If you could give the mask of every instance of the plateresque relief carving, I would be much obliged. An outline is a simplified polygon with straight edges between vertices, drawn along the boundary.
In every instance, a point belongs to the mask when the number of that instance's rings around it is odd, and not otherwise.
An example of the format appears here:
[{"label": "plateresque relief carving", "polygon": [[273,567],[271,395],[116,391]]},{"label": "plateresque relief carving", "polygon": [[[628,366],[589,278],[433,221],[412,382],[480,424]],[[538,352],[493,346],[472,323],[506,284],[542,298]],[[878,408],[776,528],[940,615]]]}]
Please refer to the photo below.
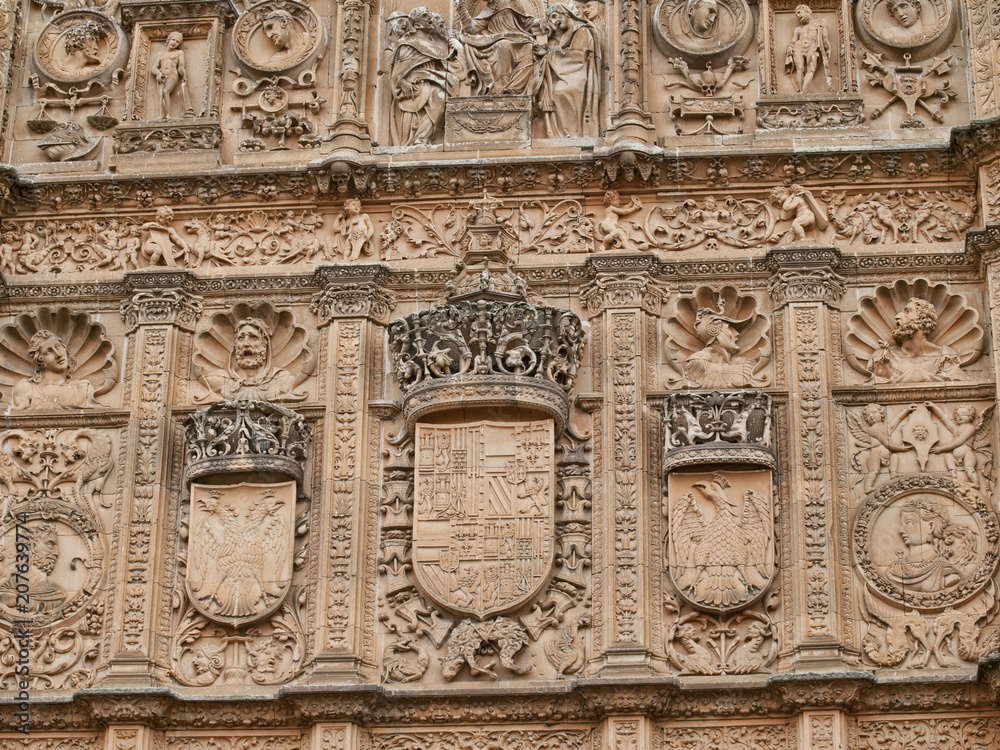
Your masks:
[{"label": "plateresque relief carving", "polygon": [[999,609],[994,575],[997,567],[1000,539],[996,517],[975,487],[938,475],[911,474],[890,482],[868,496],[857,517],[854,530],[854,549],[858,570],[866,585],[861,605],[869,625],[862,644],[866,658],[875,665],[917,668],[934,665],[944,667],[974,660],[1000,647],[1000,633],[991,624]]},{"label": "plateresque relief carving", "polygon": [[768,318],[757,311],[757,299],[751,295],[743,295],[733,286],[724,286],[718,291],[706,286],[697,288],[692,295],[678,298],[674,314],[665,322],[665,344],[681,372],[675,371],[667,376],[674,383],[686,382],[692,388],[729,388],[766,385],[770,379],[765,369],[770,360],[771,346],[767,335],[770,325]]},{"label": "plateresque relief carving", "polygon": [[868,404],[859,413],[849,412],[847,416],[849,429],[854,439],[856,450],[852,458],[852,469],[859,475],[853,484],[867,494],[886,481],[906,473],[925,472],[948,472],[954,481],[975,487],[985,496],[993,482],[992,418],[994,410],[992,405],[978,408],[969,404],[954,405],[949,409],[929,401],[924,403],[890,407],[892,411],[880,404]]},{"label": "plateresque relief carving", "polygon": [[958,190],[932,192],[911,190],[901,192],[892,190],[885,193],[863,193],[848,199],[845,192],[824,191],[822,196],[829,206],[829,220],[835,230],[837,237],[847,239],[853,243],[859,240],[866,244],[946,242],[960,240],[976,218],[975,197],[967,192]]},{"label": "plateresque relief carving", "polygon": [[269,303],[260,303],[252,306],[240,303],[228,313],[220,313],[213,316],[209,327],[196,336],[194,358],[195,372],[202,391],[194,396],[195,403],[207,403],[215,401],[246,400],[277,402],[292,402],[306,400],[308,392],[299,388],[313,372],[316,358],[309,346],[306,330],[296,324],[290,310],[277,311]]},{"label": "plateresque relief carving", "polygon": [[950,293],[945,284],[932,284],[919,278],[911,284],[903,280],[897,281],[892,287],[879,286],[874,295],[860,300],[858,313],[851,316],[845,341],[847,359],[853,368],[876,383],[908,383],[966,381],[972,378],[964,369],[976,361],[983,352],[984,337],[977,310],[969,306],[962,295]]},{"label": "plateresque relief carving", "polygon": [[866,43],[899,59],[905,54],[920,59],[938,53],[947,47],[955,31],[957,22],[957,12],[951,0],[863,0],[855,5],[855,19],[859,34]]},{"label": "plateresque relief carving", "polygon": [[789,77],[795,92],[802,93],[810,91],[812,82],[819,75],[826,85],[818,87],[823,91],[832,91],[834,87],[832,49],[829,32],[825,21],[814,16],[813,11],[808,5],[797,5],[795,10],[798,26],[793,30],[790,41],[786,44],[784,61],[785,71]]},{"label": "plateresque relief carving", "polygon": [[258,2],[240,16],[234,27],[232,38],[233,51],[237,59],[250,70],[265,74],[285,73],[292,71],[315,58],[326,46],[327,38],[325,26],[316,11],[307,5],[289,0]]},{"label": "plateresque relief carving", "polygon": [[87,313],[74,313],[67,308],[40,308],[35,315],[20,315],[15,323],[4,328],[0,340],[0,377],[5,385],[12,386],[11,403],[13,409],[19,411],[80,409],[103,406],[95,398],[111,390],[117,381],[117,365],[114,355],[114,346],[106,337],[104,327],[98,323],[91,323]]},{"label": "plateresque relief carving", "polygon": [[752,40],[755,25],[753,15],[745,0],[664,0],[655,8],[653,28],[655,39],[667,55],[680,55],[689,62],[703,66],[707,63],[719,65],[731,57],[744,53]]},{"label": "plateresque relief carving", "polygon": [[112,77],[116,79],[123,73],[129,50],[128,40],[122,28],[111,18],[90,9],[78,9],[57,14],[41,31],[33,49],[33,62],[36,70],[47,79],[62,84],[84,84],[90,81],[100,81],[106,85]]}]

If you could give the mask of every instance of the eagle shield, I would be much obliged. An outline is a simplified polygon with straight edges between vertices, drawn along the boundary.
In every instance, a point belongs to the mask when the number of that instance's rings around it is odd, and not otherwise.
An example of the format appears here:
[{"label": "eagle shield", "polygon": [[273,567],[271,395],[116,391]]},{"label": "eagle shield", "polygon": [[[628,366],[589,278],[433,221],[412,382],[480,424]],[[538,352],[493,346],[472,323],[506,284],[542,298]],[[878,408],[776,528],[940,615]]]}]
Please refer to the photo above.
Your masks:
[{"label": "eagle shield", "polygon": [[482,618],[511,610],[534,596],[546,582],[554,559],[554,422],[550,420],[513,423],[485,422],[454,424],[416,424],[417,451],[415,466],[415,509],[413,527],[413,562],[416,579],[424,595],[448,609]]},{"label": "eagle shield", "polygon": [[266,617],[278,609],[290,589],[293,566],[296,488],[294,480],[282,483],[266,484],[207,485],[195,483],[191,484],[191,515],[186,590],[194,607],[211,620],[232,625],[248,623]]}]

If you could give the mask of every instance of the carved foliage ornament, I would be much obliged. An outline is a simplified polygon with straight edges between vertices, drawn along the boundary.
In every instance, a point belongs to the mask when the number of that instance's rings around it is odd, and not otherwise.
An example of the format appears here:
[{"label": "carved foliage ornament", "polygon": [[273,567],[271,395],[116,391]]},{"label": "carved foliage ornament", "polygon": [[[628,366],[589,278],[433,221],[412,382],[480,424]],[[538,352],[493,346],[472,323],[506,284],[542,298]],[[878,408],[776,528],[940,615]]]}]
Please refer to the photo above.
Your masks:
[{"label": "carved foliage ornament", "polygon": [[892,287],[878,286],[874,295],[860,300],[859,311],[850,318],[846,340],[847,359],[853,368],[877,383],[907,383],[964,381],[970,379],[963,369],[976,361],[982,353],[984,345],[984,332],[979,323],[979,312],[968,304],[963,295],[951,293],[945,284],[932,284],[923,278],[910,283],[900,279]]},{"label": "carved foliage ornament", "polygon": [[295,516],[296,487],[293,481],[273,484],[204,485],[195,483],[191,485],[191,514],[186,588],[192,604],[202,614],[212,620],[232,625],[252,622],[272,614],[283,602],[291,587]]},{"label": "carved foliage ornament", "polygon": [[32,315],[20,315],[15,322],[0,331],[0,380],[7,385],[13,385],[12,404],[17,410],[41,410],[82,408],[100,406],[94,397],[110,391],[117,381],[117,365],[114,355],[114,345],[106,338],[104,326],[92,322],[86,313],[75,313],[65,307],[54,309],[41,307]]},{"label": "carved foliage ornament", "polygon": [[[327,41],[327,31],[317,12],[307,5],[289,0],[269,0],[254,5],[241,15],[234,27],[232,39],[232,49],[237,59],[250,70],[271,74],[290,71],[316,57],[325,48]],[[297,82],[305,84],[312,83],[311,79]]]},{"label": "carved foliage ornament", "polygon": [[727,388],[766,385],[770,379],[764,370],[771,358],[771,345],[767,335],[770,325],[768,318],[757,313],[757,299],[751,295],[743,295],[734,286],[725,286],[717,291],[705,285],[692,294],[678,299],[675,314],[666,320],[666,347],[673,352],[684,375],[667,376],[674,383],[684,381],[695,388]]},{"label": "carved foliage ornament", "polygon": [[417,581],[428,598],[453,611],[483,617],[512,610],[539,592],[551,569],[554,552],[554,440],[552,420],[516,424],[484,422],[449,425],[416,424],[417,450],[415,466],[415,510],[413,526],[413,564]]},{"label": "carved foliage ornament", "polygon": [[724,64],[728,57],[741,54],[747,49],[753,37],[755,26],[753,15],[745,0],[662,0],[654,12],[654,38],[664,52],[671,55],[680,54],[693,62],[710,62]]},{"label": "carved foliage ornament", "polygon": [[290,310],[277,310],[267,303],[248,304],[239,302],[230,312],[213,315],[209,328],[196,335],[193,361],[202,392],[194,397],[197,404],[223,400],[254,400],[274,402],[292,402],[306,400],[308,393],[298,388],[315,370],[315,357],[309,346],[306,330],[296,324]]},{"label": "carved foliage ornament", "polygon": [[33,52],[34,67],[43,75],[56,82],[67,84],[80,84],[96,79],[120,75],[123,71],[128,55],[129,47],[127,38],[123,30],[113,19],[92,10],[74,10],[59,14],[44,27],[37,40]]}]

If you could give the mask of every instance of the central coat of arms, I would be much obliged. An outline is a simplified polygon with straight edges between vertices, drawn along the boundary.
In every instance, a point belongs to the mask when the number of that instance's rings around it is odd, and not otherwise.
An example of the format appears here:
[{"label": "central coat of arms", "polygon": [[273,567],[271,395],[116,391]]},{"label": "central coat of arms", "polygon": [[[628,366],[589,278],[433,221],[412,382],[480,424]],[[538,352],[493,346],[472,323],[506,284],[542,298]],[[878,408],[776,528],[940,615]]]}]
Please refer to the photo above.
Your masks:
[{"label": "central coat of arms", "polygon": [[554,559],[554,424],[552,420],[511,423],[416,424],[415,509],[413,528],[413,560],[417,581],[427,596],[444,607],[481,618],[516,608],[538,592],[546,581]]}]

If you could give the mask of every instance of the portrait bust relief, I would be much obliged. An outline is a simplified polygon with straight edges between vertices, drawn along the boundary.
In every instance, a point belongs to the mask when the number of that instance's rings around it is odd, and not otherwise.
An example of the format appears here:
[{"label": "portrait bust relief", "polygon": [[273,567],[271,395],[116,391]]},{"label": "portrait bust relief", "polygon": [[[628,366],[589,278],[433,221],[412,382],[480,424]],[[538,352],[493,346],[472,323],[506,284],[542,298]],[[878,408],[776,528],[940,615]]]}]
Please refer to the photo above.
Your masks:
[{"label": "portrait bust relief", "polygon": [[729,57],[743,53],[748,47],[753,37],[754,27],[753,16],[745,0],[662,0],[655,10],[654,21],[654,38],[664,53],[670,56],[682,55],[691,62],[702,64],[706,62],[723,63]]},{"label": "portrait bust relief", "polygon": [[856,25],[861,38],[872,46],[888,52],[898,58],[903,54],[911,54],[916,60],[942,52],[948,45],[954,35],[957,19],[957,14],[951,0],[863,0],[855,6]]},{"label": "portrait bust relief", "polygon": [[113,19],[91,10],[75,10],[61,13],[53,18],[42,30],[34,46],[33,55],[35,68],[47,78],[63,83],[82,83],[99,78],[103,79],[125,68],[129,47],[127,38],[120,26]]},{"label": "portrait bust relief", "polygon": [[252,70],[267,73],[287,72],[311,61],[325,48],[327,41],[326,29],[320,17],[310,7],[292,0],[278,0],[274,2],[261,2],[251,7],[235,24],[232,41],[234,54],[242,64]]}]

